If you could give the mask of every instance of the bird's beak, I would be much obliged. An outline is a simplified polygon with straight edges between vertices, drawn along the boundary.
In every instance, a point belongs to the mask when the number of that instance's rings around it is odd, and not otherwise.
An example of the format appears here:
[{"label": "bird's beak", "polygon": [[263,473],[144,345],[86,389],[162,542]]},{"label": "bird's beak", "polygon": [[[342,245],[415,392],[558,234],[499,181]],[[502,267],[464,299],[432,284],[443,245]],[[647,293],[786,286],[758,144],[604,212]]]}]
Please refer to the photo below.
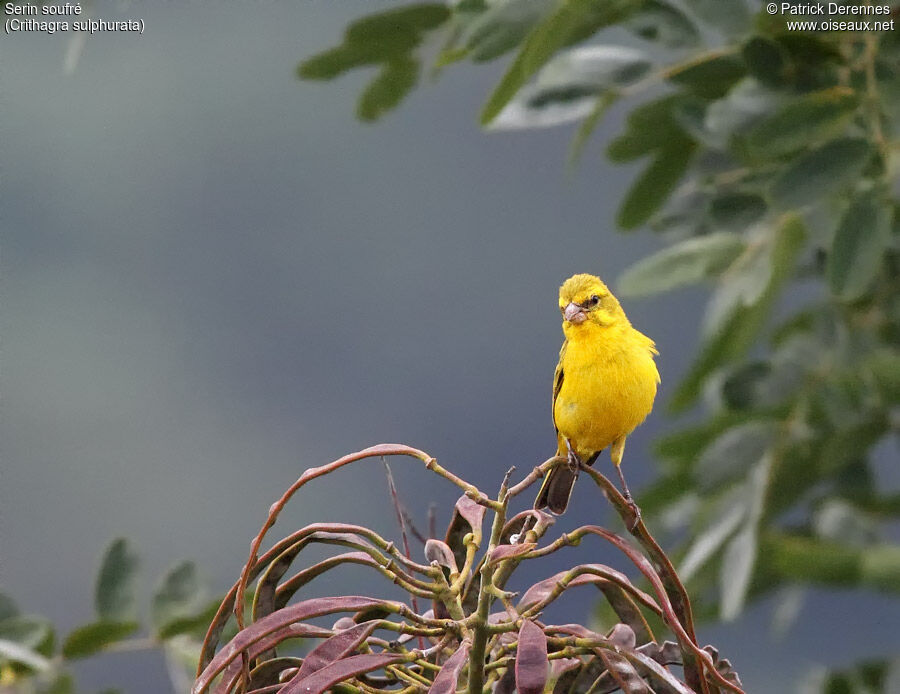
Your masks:
[{"label": "bird's beak", "polygon": [[580,324],[588,317],[583,307],[571,301],[564,310],[563,314],[566,321],[573,324]]}]

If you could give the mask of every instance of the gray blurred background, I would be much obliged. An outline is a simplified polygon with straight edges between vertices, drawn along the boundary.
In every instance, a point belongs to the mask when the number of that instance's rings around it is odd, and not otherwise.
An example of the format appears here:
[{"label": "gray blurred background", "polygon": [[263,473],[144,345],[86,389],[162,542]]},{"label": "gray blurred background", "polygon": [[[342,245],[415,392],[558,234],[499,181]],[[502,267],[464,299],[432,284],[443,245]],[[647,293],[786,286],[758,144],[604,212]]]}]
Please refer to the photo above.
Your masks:
[{"label": "gray blurred background", "polygon": [[[491,491],[513,463],[523,474],[554,451],[549,385],[561,338],[555,290],[573,272],[595,272],[612,281],[622,269],[657,246],[650,233],[621,235],[613,231],[614,209],[633,171],[604,163],[601,146],[622,122],[616,111],[599,130],[577,174],[565,173],[568,130],[487,135],[476,127],[476,113],[503,66],[452,69],[376,126],[362,126],[352,116],[364,73],[327,85],[297,82],[293,73],[298,61],[337,42],[347,21],[397,3],[348,0],[341,2],[96,4],[95,17],[145,19],[146,33],[90,36],[73,75],[62,70],[70,36],[4,35],[0,56],[3,251],[2,472],[0,479],[0,584],[28,612],[46,614],[65,631],[90,619],[94,572],[105,544],[119,534],[133,539],[144,559],[146,597],[160,573],[181,558],[194,558],[215,591],[232,583],[271,501],[306,468],[376,442],[404,442],[425,449],[460,474]],[[779,643],[770,636],[771,600],[755,606],[736,624],[700,627],[701,640],[716,643],[738,668],[749,691],[786,692],[816,662],[847,663],[886,640],[899,617],[897,602],[822,591],[807,601],[799,624]],[[394,533],[383,470],[375,463],[348,469],[297,498],[275,530],[282,532],[314,520],[362,521]],[[698,291],[624,303],[633,323],[658,342],[663,403],[692,357],[704,296]],[[140,653],[101,656],[78,672],[86,690],[123,684],[131,694],[168,691],[161,655]],[[422,524],[429,501],[440,503],[442,527],[457,491],[399,459],[393,467],[403,497]],[[635,490],[655,476],[649,443],[672,424],[659,408],[629,440],[625,468]],[[558,529],[610,517],[584,485]],[[585,590],[560,608],[560,619],[581,619],[596,595]],[[559,559],[594,558],[629,569],[607,549],[590,544]],[[351,572],[319,592],[377,590]],[[547,564],[530,578],[542,578],[560,567]]]}]

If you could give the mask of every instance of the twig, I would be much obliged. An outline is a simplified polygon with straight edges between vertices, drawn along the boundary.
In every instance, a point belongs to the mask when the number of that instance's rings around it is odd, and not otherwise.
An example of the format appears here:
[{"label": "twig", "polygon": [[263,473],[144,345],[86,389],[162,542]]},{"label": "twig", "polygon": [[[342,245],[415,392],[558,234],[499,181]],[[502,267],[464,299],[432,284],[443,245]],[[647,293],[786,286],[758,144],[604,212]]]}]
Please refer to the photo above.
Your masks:
[{"label": "twig", "polygon": [[[478,503],[489,508],[496,508],[498,504],[475,487],[440,466],[435,459],[423,451],[401,444],[379,444],[342,457],[322,466],[307,469],[270,508],[264,524],[252,542],[249,556],[244,566],[237,588],[237,593],[243,595],[249,582],[249,575],[256,563],[259,550],[266,535],[273,526],[282,510],[298,490],[313,480],[331,473],[342,467],[372,457],[393,456],[408,456],[420,460],[429,469],[464,490],[467,495]],[[237,600],[233,607],[239,630],[244,628],[244,609],[242,600]]]},{"label": "twig", "polygon": [[[411,554],[408,539],[406,526],[404,509],[399,497],[389,464],[383,455],[381,458],[385,471],[391,496],[400,528],[402,541],[406,558],[411,561]],[[412,609],[417,613],[420,612],[417,599],[415,595],[411,593],[410,597]],[[418,640],[420,650],[424,650],[425,647],[424,638],[419,635]]]},{"label": "twig", "polygon": [[[483,560],[480,571],[480,583],[477,606],[473,628],[472,644],[469,656],[468,694],[482,694],[484,683],[484,672],[486,649],[489,633],[489,620],[490,608],[494,598],[492,590],[493,584],[494,567],[489,561]],[[505,476],[498,495],[498,504],[499,508],[495,509],[490,541],[485,557],[489,557],[498,544],[505,524],[506,508],[508,500],[508,481],[514,469],[510,469]]]},{"label": "twig", "polygon": [[424,545],[427,541],[428,538],[420,531],[419,531],[407,509],[405,508],[401,508],[401,512],[410,532],[414,538]]},{"label": "twig", "polygon": [[535,468],[520,482],[509,488],[507,496],[511,498],[517,495],[532,485],[536,481],[544,476],[550,468],[552,468],[559,460],[559,456],[553,456]]}]

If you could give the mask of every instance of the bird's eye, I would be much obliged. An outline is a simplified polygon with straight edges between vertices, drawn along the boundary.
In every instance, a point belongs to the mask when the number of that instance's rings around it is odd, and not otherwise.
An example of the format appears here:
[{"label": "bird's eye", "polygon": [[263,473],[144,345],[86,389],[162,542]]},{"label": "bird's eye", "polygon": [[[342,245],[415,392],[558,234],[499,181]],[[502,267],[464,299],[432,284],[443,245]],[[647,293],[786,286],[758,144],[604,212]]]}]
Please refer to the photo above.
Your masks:
[{"label": "bird's eye", "polygon": [[597,295],[592,295],[589,300],[589,305],[593,306],[599,303],[600,299],[601,298]]}]

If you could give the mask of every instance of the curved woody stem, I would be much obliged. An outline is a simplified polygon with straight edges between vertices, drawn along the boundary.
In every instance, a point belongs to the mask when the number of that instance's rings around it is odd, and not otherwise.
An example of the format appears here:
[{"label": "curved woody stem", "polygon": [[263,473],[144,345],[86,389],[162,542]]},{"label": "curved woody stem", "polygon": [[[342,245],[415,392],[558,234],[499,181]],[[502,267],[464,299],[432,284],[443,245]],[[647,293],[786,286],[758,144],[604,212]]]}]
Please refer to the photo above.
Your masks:
[{"label": "curved woody stem", "polygon": [[[508,687],[526,630],[533,639],[535,624],[549,647],[547,663],[559,661],[564,669],[583,668],[593,687],[605,690],[617,680],[611,664],[618,663],[649,683],[667,680],[672,691],[717,694],[722,690],[744,694],[730,664],[697,644],[688,596],[669,559],[614,484],[594,469],[586,468],[643,549],[643,553],[620,536],[600,526],[583,526],[539,547],[554,517],[529,509],[507,518],[509,502],[545,475],[559,460],[554,457],[535,467],[516,485],[509,484],[513,468],[506,473],[495,500],[442,467],[423,451],[396,443],[368,448],[304,472],[270,508],[237,581],[225,597],[208,629],[192,693],[205,694],[218,677],[214,693],[278,691],[290,681],[290,690],[317,692],[331,690],[345,694],[454,693],[464,672],[466,694],[484,694],[485,687]],[[402,550],[367,527],[345,523],[314,523],[291,533],[260,555],[260,546],[286,504],[305,484],[351,463],[390,455],[412,457],[462,490],[445,542],[430,539],[430,565],[413,561],[407,542]],[[506,582],[522,561],[537,559],[581,542],[588,535],[600,537],[625,554],[652,586],[651,595],[635,587],[624,573],[600,564],[580,564],[532,585],[516,605],[516,594],[505,590]],[[307,599],[297,603],[292,598],[311,581],[347,564],[364,565],[399,587],[408,596],[428,599],[434,608],[422,614],[416,603],[357,596]],[[578,625],[546,625],[538,620],[543,610],[580,584],[598,587],[622,622],[607,637]],[[321,664],[308,666],[298,657],[279,657],[275,649],[282,641],[299,637],[321,640],[308,658]],[[288,575],[290,567],[304,549],[313,543],[350,548]],[[657,641],[643,614],[658,614],[672,631],[678,643]],[[330,630],[307,621],[316,615],[352,612],[353,617],[341,617]],[[220,638],[232,612],[237,623],[238,635],[219,649]],[[487,546],[479,557],[485,510],[493,512]],[[250,625],[245,625],[244,597],[255,580]],[[391,479],[390,487],[404,537],[406,521]],[[680,683],[665,665],[682,664],[684,683]],[[271,685],[273,671],[284,684]],[[613,633],[630,634],[630,644]],[[498,599],[503,608],[491,611]]]}]

